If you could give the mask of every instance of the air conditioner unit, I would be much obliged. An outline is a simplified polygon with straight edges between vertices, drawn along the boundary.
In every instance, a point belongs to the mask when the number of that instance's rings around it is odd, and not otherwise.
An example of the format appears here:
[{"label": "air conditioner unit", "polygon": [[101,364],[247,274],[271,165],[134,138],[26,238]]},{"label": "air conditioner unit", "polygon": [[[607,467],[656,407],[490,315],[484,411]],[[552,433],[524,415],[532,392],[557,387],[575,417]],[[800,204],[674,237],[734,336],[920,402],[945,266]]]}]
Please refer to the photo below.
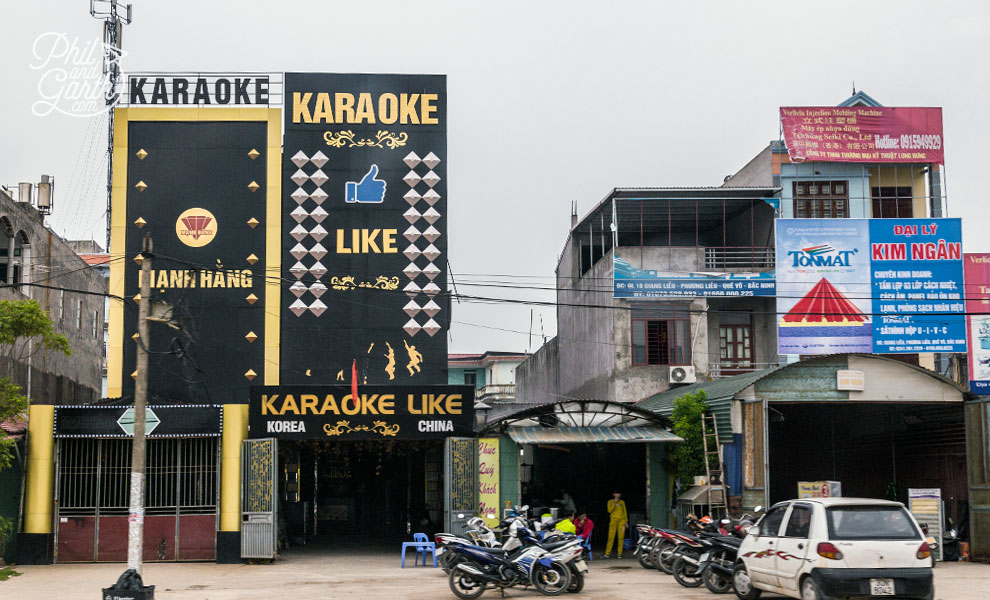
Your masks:
[{"label": "air conditioner unit", "polygon": [[672,384],[689,383],[696,383],[696,376],[694,366],[670,366],[668,372],[668,382]]}]

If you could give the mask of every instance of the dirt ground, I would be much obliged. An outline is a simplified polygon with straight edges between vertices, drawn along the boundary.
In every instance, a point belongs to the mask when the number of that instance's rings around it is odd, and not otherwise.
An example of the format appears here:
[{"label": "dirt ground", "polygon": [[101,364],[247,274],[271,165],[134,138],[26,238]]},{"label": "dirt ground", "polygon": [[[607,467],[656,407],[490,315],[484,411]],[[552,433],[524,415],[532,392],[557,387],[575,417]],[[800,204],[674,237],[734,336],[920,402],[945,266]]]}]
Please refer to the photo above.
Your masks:
[{"label": "dirt ground", "polygon": [[[289,554],[274,564],[242,565],[220,565],[209,563],[145,564],[145,583],[156,585],[156,598],[163,600],[304,599],[454,599],[441,569],[413,567],[410,555],[405,569],[399,569],[399,554],[327,554],[299,552]],[[112,584],[124,569],[123,564],[79,564],[16,567],[22,574],[0,584],[0,598],[25,600],[57,598],[61,600],[87,599],[96,600],[102,587]],[[629,557],[622,560],[596,560],[591,563],[584,591],[577,595],[567,594],[561,598],[586,598],[600,600],[644,598],[710,599],[715,597],[704,588],[686,589],[658,571],[646,570]],[[936,569],[936,598],[942,600],[983,600],[990,597],[990,565],[967,563],[940,564]],[[508,589],[506,598],[538,598],[543,596],[531,589]],[[499,598],[498,591],[487,591],[482,598]]]}]

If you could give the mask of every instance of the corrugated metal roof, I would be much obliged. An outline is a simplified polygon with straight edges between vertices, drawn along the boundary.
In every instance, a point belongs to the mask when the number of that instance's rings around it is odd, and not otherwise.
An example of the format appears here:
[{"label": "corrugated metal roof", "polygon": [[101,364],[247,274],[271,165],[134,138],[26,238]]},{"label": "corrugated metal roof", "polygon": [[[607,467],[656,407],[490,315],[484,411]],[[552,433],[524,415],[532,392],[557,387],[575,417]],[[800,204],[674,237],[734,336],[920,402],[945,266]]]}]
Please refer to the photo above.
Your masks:
[{"label": "corrugated metal roof", "polygon": [[695,393],[701,390],[706,391],[709,412],[715,416],[720,441],[730,442],[732,438],[731,419],[731,403],[734,396],[762,378],[782,368],[782,365],[758,371],[674,388],[647,398],[636,405],[669,418],[673,411],[675,399],[689,393]]},{"label": "corrugated metal roof", "polygon": [[658,427],[642,426],[637,427],[625,426],[616,426],[612,427],[509,427],[507,433],[515,442],[528,444],[551,443],[637,442],[679,442],[683,439]]}]

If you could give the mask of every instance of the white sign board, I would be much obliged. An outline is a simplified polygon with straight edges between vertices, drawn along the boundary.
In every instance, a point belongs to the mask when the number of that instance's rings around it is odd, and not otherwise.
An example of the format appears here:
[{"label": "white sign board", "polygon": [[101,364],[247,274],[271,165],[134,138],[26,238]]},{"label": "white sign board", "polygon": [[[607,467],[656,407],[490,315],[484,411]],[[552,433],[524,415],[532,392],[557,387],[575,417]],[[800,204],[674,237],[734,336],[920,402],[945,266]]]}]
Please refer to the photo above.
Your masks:
[{"label": "white sign board", "polygon": [[861,391],[865,390],[865,372],[860,370],[836,370],[837,380],[837,391]]},{"label": "white sign board", "polygon": [[937,548],[933,549],[933,555],[935,559],[941,561],[943,541],[942,536],[942,507],[941,490],[937,488],[910,488],[908,492],[909,500],[909,509],[922,527],[927,529],[927,536],[934,537],[937,543]]}]

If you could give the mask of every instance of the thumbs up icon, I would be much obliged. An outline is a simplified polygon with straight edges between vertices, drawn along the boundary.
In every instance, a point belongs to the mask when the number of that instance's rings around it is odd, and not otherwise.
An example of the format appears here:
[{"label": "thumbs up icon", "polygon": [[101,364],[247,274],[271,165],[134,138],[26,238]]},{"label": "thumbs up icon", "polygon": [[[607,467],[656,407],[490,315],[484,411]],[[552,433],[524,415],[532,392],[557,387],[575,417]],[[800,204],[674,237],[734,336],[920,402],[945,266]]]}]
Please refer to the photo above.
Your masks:
[{"label": "thumbs up icon", "polygon": [[377,164],[372,164],[369,170],[364,176],[360,182],[345,182],[345,203],[383,203],[386,189],[386,182],[376,178],[379,170]]}]

